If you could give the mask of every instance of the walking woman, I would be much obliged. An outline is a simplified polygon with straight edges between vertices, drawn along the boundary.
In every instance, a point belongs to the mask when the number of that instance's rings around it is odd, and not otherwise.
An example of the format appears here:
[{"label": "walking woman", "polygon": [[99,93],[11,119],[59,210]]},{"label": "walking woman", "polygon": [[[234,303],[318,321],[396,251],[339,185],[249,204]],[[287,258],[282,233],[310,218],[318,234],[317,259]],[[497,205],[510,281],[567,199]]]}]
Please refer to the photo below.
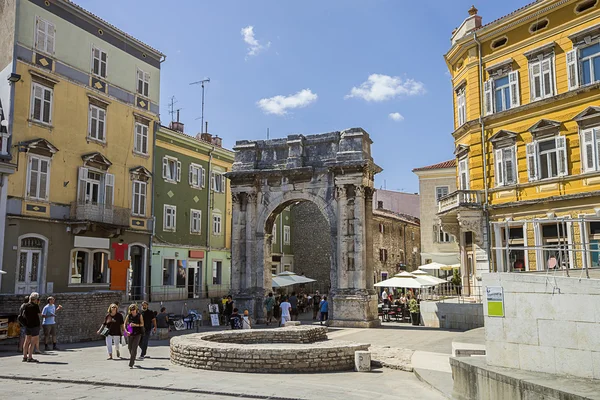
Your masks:
[{"label": "walking woman", "polygon": [[112,346],[114,342],[116,353],[116,357],[120,359],[120,343],[124,330],[124,320],[123,315],[118,312],[118,306],[114,303],[110,305],[104,322],[109,331],[106,337],[106,345],[108,353],[108,360],[113,359],[113,355]]},{"label": "walking woman", "polygon": [[133,368],[137,354],[137,350],[140,343],[141,338],[144,333],[143,332],[144,323],[142,315],[139,312],[138,308],[136,304],[131,304],[128,309],[128,313],[125,319],[125,326],[129,334],[128,347],[130,355],[130,360],[129,364],[130,368]]}]

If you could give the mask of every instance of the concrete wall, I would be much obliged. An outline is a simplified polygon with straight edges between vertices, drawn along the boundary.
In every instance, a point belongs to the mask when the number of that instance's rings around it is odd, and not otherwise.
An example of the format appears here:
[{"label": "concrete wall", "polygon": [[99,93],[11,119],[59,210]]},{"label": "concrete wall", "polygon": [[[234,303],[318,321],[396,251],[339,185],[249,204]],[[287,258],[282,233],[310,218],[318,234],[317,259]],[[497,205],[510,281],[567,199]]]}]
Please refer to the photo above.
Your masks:
[{"label": "concrete wall", "polygon": [[482,303],[476,304],[467,304],[449,303],[422,301],[420,305],[421,316],[425,326],[430,327],[449,329],[469,330],[482,327],[484,326],[483,307]]},{"label": "concrete wall", "polygon": [[539,274],[520,274],[499,273],[483,275],[483,287],[500,286],[504,289],[504,318],[487,316],[487,301],[484,297],[484,307],[487,359],[489,365],[580,377],[600,379],[600,310],[598,306],[600,299],[600,279],[578,279],[579,272],[575,278],[557,277],[549,277]]}]

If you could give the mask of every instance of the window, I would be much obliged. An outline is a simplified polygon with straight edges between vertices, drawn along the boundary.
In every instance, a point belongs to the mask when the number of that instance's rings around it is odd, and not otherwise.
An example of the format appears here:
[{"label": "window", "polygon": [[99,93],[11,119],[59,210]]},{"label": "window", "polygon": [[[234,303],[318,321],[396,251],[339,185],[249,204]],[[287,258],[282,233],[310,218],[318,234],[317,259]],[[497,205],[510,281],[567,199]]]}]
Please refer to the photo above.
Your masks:
[{"label": "window", "polygon": [[569,263],[569,256],[568,252],[569,242],[568,236],[569,228],[569,223],[562,221],[557,221],[547,224],[541,224],[541,236],[543,249],[542,254],[543,259],[538,268],[540,270],[546,269],[563,268],[568,267]]},{"label": "window", "polygon": [[495,170],[496,186],[502,186],[513,185],[517,183],[516,154],[516,146],[513,146],[508,147],[495,150]]},{"label": "window", "polygon": [[554,61],[553,57],[548,57],[541,60],[537,60],[529,63],[530,85],[531,101],[535,101],[554,96],[555,95],[554,72]]},{"label": "window", "polygon": [[163,262],[163,269],[162,267],[163,274],[163,278],[162,285],[165,286],[174,286],[175,284],[175,260],[173,259],[164,259]]},{"label": "window", "polygon": [[89,118],[88,124],[89,126],[88,131],[89,138],[104,142],[105,140],[106,110],[90,104],[89,109]]},{"label": "window", "polygon": [[44,157],[31,155],[29,158],[28,167],[27,197],[31,199],[40,200],[48,200],[50,182],[49,178],[50,168],[50,159]]},{"label": "window", "polygon": [[221,215],[219,214],[214,214],[213,217],[213,234],[216,235],[220,235],[222,230],[221,217]]},{"label": "window", "polygon": [[463,158],[465,159],[459,160],[459,186],[460,190],[468,190],[469,188],[469,179],[468,162],[468,158]]},{"label": "window", "polygon": [[146,182],[137,181],[133,181],[133,189],[132,210],[132,214],[136,216],[145,216],[146,210],[146,192],[147,186]]},{"label": "window", "polygon": [[439,186],[441,187],[436,187],[436,199],[439,203],[439,200],[443,197],[447,196],[449,193],[449,187],[447,186]]},{"label": "window", "polygon": [[92,72],[93,74],[106,79],[107,73],[107,53],[102,50],[98,48],[92,48]]},{"label": "window", "polygon": [[31,119],[38,122],[46,124],[51,124],[52,120],[53,92],[53,89],[34,82],[32,86],[31,115]]},{"label": "window", "polygon": [[212,281],[213,285],[218,285],[222,284],[222,261],[213,261],[212,274]]},{"label": "window", "polygon": [[192,209],[190,211],[190,232],[196,234],[200,234],[201,232],[201,211]]},{"label": "window", "polygon": [[115,175],[94,170],[84,167],[79,167],[78,203],[83,204],[103,204],[111,206],[113,205],[114,195],[114,176]]},{"label": "window", "polygon": [[600,81],[600,41],[590,46],[585,47],[579,50],[581,78],[581,84],[585,85]]},{"label": "window", "polygon": [[55,45],[55,28],[54,24],[39,17],[36,17],[35,49],[37,50],[51,55],[54,53]]},{"label": "window", "polygon": [[452,236],[449,234],[443,231],[439,225],[435,225],[434,228],[434,233],[435,237],[434,238],[434,242],[441,243],[448,243],[452,241]]},{"label": "window", "polygon": [[466,91],[464,87],[457,92],[457,100],[458,122],[458,126],[462,126],[466,121]]},{"label": "window", "polygon": [[135,132],[134,151],[141,154],[148,154],[148,125],[143,124],[135,122]]},{"label": "window", "polygon": [[176,206],[168,205],[164,205],[164,213],[163,230],[168,231],[175,231],[176,229]]},{"label": "window", "polygon": [[506,44],[508,40],[506,37],[502,37],[492,42],[491,45],[492,49],[496,49],[505,45],[507,45]]},{"label": "window", "polygon": [[211,178],[211,189],[215,191],[216,192],[225,192],[225,178],[223,174],[215,172],[213,172]]},{"label": "window", "polygon": [[591,267],[596,268],[600,267],[600,222],[594,221],[596,222],[589,222],[587,223],[589,247],[588,261],[588,265]]},{"label": "window", "polygon": [[586,0],[579,3],[578,3],[575,9],[576,14],[581,13],[595,7],[597,0]]},{"label": "window", "polygon": [[163,159],[163,177],[166,181],[173,182],[179,182],[181,173],[181,163],[175,158],[170,157],[166,155]]},{"label": "window", "polygon": [[71,251],[70,284],[109,284],[109,272],[108,265],[109,253],[104,251],[95,251],[84,249],[75,249]]},{"label": "window", "polygon": [[385,225],[383,223],[379,223],[379,232],[383,234],[384,232],[385,234]]},{"label": "window", "polygon": [[150,74],[138,69],[137,72],[137,93],[148,98],[149,90]]},{"label": "window", "polygon": [[485,110],[487,115],[508,110],[520,105],[519,78],[519,71],[513,71],[500,77],[491,79],[484,83]]},{"label": "window", "polygon": [[276,244],[277,242],[277,225],[275,224],[273,225],[272,234],[272,244]]},{"label": "window", "polygon": [[586,129],[581,131],[581,144],[582,172],[588,172],[596,171],[600,170],[600,127],[593,127],[595,128]]},{"label": "window", "polygon": [[526,152],[527,156],[529,181],[534,181],[540,179],[544,179],[568,175],[567,167],[566,138],[563,136],[557,136],[552,138],[533,142],[528,144]]},{"label": "window", "polygon": [[529,32],[533,34],[534,33],[547,27],[549,23],[549,21],[546,17],[546,19],[544,19],[537,21],[530,25]]},{"label": "window", "polygon": [[[524,226],[510,226],[507,233],[506,227],[502,227],[497,231],[500,236],[499,241],[502,245],[502,249],[497,253],[499,256],[502,263],[502,272],[518,272],[526,270],[525,251],[522,249],[515,249],[518,248],[523,248],[525,244]],[[508,256],[508,262],[507,257],[506,247],[509,247]]]},{"label": "window", "polygon": [[190,164],[189,171],[189,182],[191,187],[196,188],[203,188],[205,185],[205,172],[203,167],[197,164]]},{"label": "window", "polygon": [[290,243],[291,236],[290,231],[290,226],[284,225],[284,235],[283,242],[284,240],[284,245],[289,245]]},{"label": "window", "polygon": [[388,249],[379,249],[379,258],[381,262],[386,262],[388,257],[387,250]]}]

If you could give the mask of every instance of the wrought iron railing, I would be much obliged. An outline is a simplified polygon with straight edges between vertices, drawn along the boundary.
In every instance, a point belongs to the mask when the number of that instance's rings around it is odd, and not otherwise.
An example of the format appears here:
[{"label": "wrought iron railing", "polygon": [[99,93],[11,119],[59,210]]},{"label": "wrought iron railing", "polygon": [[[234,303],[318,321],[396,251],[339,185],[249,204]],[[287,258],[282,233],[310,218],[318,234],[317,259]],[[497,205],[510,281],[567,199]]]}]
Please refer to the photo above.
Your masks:
[{"label": "wrought iron railing", "polygon": [[123,226],[130,226],[131,209],[98,203],[91,203],[78,201],[71,203],[71,218],[76,220],[98,222],[112,225]]},{"label": "wrought iron railing", "polygon": [[220,297],[231,294],[230,292],[231,288],[229,284],[222,284],[220,285],[209,285],[199,290],[194,291],[191,287],[185,286],[166,286],[160,285],[143,287],[137,286],[133,286],[129,288],[128,299],[133,300],[165,301],[182,300],[198,298],[211,298]]},{"label": "wrought iron railing", "polygon": [[458,190],[443,197],[439,199],[438,206],[438,213],[442,213],[461,206],[477,206],[481,205],[483,201],[483,197],[481,191],[473,190]]}]

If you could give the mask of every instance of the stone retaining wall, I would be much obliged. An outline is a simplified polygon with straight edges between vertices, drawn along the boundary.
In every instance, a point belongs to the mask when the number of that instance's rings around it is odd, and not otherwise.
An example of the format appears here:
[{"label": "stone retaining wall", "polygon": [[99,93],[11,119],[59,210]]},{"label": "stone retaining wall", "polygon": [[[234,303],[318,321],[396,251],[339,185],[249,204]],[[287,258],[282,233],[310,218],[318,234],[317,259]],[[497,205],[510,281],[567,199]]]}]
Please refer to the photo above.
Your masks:
[{"label": "stone retaining wall", "polygon": [[[350,370],[354,368],[354,353],[358,350],[368,350],[370,344],[359,344],[334,340],[326,340],[326,327],[291,327],[278,329],[262,330],[228,331],[211,334],[195,334],[171,338],[171,362],[193,368],[237,372],[279,373],[300,372],[328,372]],[[318,342],[308,343],[309,338]]]}]

